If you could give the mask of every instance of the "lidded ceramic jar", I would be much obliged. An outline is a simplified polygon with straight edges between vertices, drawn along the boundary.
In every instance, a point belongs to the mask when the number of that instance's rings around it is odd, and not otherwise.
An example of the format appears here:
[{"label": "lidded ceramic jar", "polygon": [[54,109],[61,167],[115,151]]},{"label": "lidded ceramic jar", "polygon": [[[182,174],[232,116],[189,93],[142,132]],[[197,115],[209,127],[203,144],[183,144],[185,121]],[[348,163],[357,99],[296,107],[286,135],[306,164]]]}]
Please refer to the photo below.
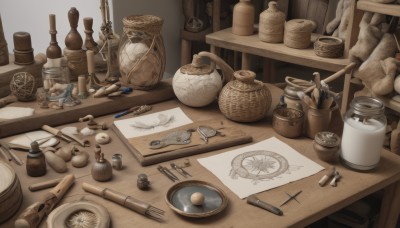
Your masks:
[{"label": "lidded ceramic jar", "polygon": [[252,35],[254,31],[254,25],[255,9],[251,1],[252,0],[240,0],[234,7],[233,12],[232,29],[232,33],[236,35],[247,36]]},{"label": "lidded ceramic jar", "polygon": [[[208,52],[201,52],[198,54],[194,55],[192,63],[185,65],[178,69],[173,78],[172,85],[176,97],[184,104],[193,107],[202,107],[211,103],[217,99],[218,95],[222,88],[224,81],[229,81],[232,77],[233,71],[220,57]],[[210,65],[207,65],[202,62],[202,57],[207,57],[218,64],[221,68],[223,73],[223,77],[216,71],[214,64]]]},{"label": "lidded ceramic jar", "polygon": [[101,151],[100,156],[92,167],[91,172],[92,177],[97,181],[107,181],[111,179],[112,177],[112,167],[109,161],[108,160],[104,158],[104,152],[103,154]]},{"label": "lidded ceramic jar", "polygon": [[156,86],[163,76],[166,60],[164,43],[161,31],[163,23],[163,19],[159,17],[151,15],[133,15],[123,18],[123,22],[124,26],[123,30],[123,34],[120,40],[118,55],[119,61],[119,67],[121,75],[121,80],[123,84],[131,85],[134,89],[145,90],[149,90]]},{"label": "lidded ceramic jar", "polygon": [[259,26],[259,40],[270,43],[279,43],[283,42],[285,18],[286,18],[285,14],[278,9],[278,5],[276,1],[272,1],[268,3],[268,9],[264,10],[260,15]]},{"label": "lidded ceramic jar", "polygon": [[384,113],[385,107],[382,101],[376,98],[360,96],[353,99],[350,105],[350,109],[346,113],[344,119],[344,127],[342,137],[340,158],[344,164],[354,169],[363,171],[370,170],[376,167],[380,160],[382,147],[385,137],[387,122],[386,117]]},{"label": "lidded ceramic jar", "polygon": [[239,70],[234,73],[235,80],[228,83],[224,86],[219,96],[219,107],[222,113],[229,119],[240,122],[252,122],[257,121],[265,117],[271,105],[271,94],[268,88],[264,84],[264,83],[255,79],[257,75],[253,72],[248,70]]},{"label": "lidded ceramic jar", "polygon": [[339,136],[332,132],[326,132],[318,132],[315,136],[314,140],[313,147],[316,152],[318,157],[322,160],[328,162],[332,162],[336,161],[337,157],[337,153],[340,147],[340,140]]},{"label": "lidded ceramic jar", "polygon": [[26,170],[28,175],[33,177],[37,177],[42,176],[46,174],[46,161],[45,157],[43,153],[39,147],[39,145],[37,141],[35,141],[31,143],[31,149],[30,149],[28,154],[27,155],[26,166]]}]

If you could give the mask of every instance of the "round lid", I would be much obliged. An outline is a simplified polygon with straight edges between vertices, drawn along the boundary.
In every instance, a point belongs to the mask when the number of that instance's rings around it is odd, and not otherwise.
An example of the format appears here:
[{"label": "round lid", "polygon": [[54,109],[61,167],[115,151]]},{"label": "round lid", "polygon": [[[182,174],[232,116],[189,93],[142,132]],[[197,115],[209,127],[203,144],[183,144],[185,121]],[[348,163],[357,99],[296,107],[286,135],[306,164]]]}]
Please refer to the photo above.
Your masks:
[{"label": "round lid", "polygon": [[250,92],[265,89],[264,85],[261,81],[255,80],[256,76],[257,75],[253,72],[248,70],[241,70],[234,72],[234,77],[237,79],[232,81],[229,84],[231,88],[242,92]]},{"label": "round lid", "polygon": [[319,132],[316,134],[314,139],[316,143],[317,143],[322,146],[329,147],[334,147],[339,146],[340,142],[340,137],[336,134],[332,132],[328,132],[326,131],[324,132]]},{"label": "round lid", "polygon": [[185,65],[180,68],[180,72],[184,74],[195,75],[203,75],[210,74],[214,71],[214,67],[211,65],[209,65],[203,64],[201,60],[202,60],[200,55],[195,54],[193,57],[192,63]]},{"label": "round lid", "polygon": [[[171,187],[168,191],[166,197],[166,201],[169,207],[176,212],[184,216],[197,218],[206,217],[216,214],[222,211],[228,204],[228,200],[224,192],[220,189],[206,182],[194,180],[188,181],[183,181]],[[204,201],[202,205],[194,205],[191,201],[191,197],[193,193],[201,193],[204,197]]]}]

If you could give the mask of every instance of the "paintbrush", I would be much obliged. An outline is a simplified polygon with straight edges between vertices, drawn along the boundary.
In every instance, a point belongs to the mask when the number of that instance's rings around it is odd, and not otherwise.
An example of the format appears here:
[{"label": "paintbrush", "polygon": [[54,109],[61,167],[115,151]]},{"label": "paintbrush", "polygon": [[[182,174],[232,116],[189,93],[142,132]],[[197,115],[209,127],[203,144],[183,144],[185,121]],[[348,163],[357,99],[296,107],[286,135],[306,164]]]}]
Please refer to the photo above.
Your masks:
[{"label": "paintbrush", "polygon": [[298,91],[297,94],[300,99],[307,105],[312,108],[317,109],[317,106],[315,102],[307,95],[302,91]]}]

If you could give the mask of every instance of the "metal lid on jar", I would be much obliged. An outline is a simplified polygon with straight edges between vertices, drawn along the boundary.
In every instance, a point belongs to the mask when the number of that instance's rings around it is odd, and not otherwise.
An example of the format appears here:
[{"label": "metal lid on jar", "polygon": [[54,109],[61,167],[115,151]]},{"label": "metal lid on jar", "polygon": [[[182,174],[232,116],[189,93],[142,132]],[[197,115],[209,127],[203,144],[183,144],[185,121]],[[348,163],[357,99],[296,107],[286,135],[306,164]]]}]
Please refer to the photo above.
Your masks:
[{"label": "metal lid on jar", "polygon": [[384,103],[379,99],[374,97],[359,96],[361,97],[355,97],[352,101],[350,105],[353,110],[355,114],[362,116],[375,116],[383,114],[384,113],[385,107]]},{"label": "metal lid on jar", "polygon": [[340,142],[340,137],[336,134],[332,132],[325,131],[323,132],[319,132],[316,134],[314,139],[316,143],[322,146],[327,147],[334,147],[339,146]]}]

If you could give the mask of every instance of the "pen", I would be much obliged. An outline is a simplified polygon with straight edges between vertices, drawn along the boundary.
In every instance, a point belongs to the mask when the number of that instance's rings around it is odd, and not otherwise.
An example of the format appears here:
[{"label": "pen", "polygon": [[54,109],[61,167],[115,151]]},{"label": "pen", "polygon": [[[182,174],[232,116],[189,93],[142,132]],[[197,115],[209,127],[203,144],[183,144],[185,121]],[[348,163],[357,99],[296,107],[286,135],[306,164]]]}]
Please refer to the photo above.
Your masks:
[{"label": "pen", "polygon": [[247,197],[247,203],[261,208],[266,210],[274,214],[281,216],[283,215],[283,212],[278,208],[259,199],[258,199],[254,194]]}]

